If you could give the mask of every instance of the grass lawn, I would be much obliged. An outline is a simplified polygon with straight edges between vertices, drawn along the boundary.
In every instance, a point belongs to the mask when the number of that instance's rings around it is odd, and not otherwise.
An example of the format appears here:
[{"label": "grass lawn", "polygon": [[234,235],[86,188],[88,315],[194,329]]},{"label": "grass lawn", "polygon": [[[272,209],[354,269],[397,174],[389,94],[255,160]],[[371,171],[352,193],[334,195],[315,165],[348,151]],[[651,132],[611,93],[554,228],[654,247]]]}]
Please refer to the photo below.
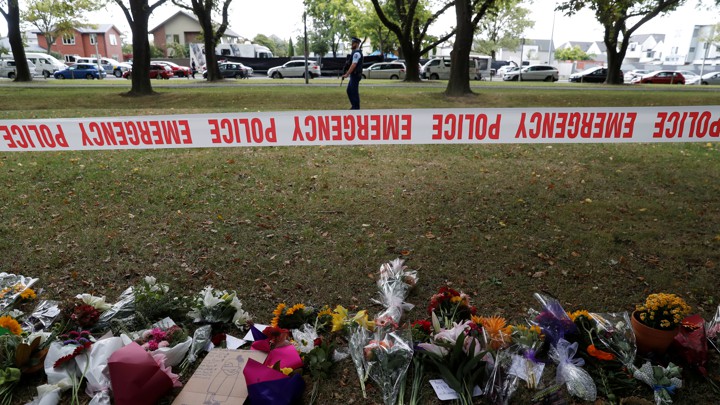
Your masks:
[{"label": "grass lawn", "polygon": [[[198,292],[206,285],[238,290],[241,301],[257,322],[268,323],[278,302],[338,305],[379,312],[371,301],[378,293],[372,276],[384,262],[401,256],[419,273],[419,282],[407,301],[418,306],[407,315],[409,320],[424,318],[429,297],[445,284],[468,293],[482,315],[499,315],[520,323],[529,308],[539,307],[531,294],[544,291],[557,297],[567,310],[587,309],[592,312],[632,311],[651,292],[679,293],[704,319],[710,319],[720,302],[717,273],[720,268],[720,142],[687,144],[503,145],[432,145],[341,147],[286,147],[0,154],[0,271],[39,277],[44,299],[66,299],[84,292],[107,296],[112,303],[120,292],[150,273],[181,292]],[[266,86],[244,81],[233,87],[159,87],[157,96],[134,99],[121,96],[119,86],[0,86],[1,119],[252,111],[345,109],[345,89],[338,86]],[[439,87],[388,86],[370,81],[361,85],[362,108],[459,108],[716,105],[719,93],[706,87],[624,87],[610,90],[602,86],[561,85],[520,87],[493,83],[475,88],[476,96],[448,99]],[[336,366],[335,378],[322,384],[319,403],[382,403],[378,390],[370,388],[368,402],[361,397],[354,369],[348,360]],[[676,396],[676,404],[712,403],[713,393],[705,381],[688,371],[686,385]],[[718,379],[718,354],[712,353],[710,377]],[[635,395],[651,400],[652,392],[644,387]],[[26,384],[22,394],[27,401],[34,385]]]}]

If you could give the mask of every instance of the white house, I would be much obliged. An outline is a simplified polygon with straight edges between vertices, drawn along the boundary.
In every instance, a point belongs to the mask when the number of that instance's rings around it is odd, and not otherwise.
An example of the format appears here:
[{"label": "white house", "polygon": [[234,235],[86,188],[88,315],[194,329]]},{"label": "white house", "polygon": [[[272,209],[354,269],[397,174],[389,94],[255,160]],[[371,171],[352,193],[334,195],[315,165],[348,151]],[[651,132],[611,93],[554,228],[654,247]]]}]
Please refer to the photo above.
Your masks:
[{"label": "white house", "polygon": [[691,27],[683,27],[675,29],[668,40],[666,47],[666,55],[663,63],[677,65],[702,65],[705,59],[705,65],[720,65],[720,43],[708,40],[718,34],[718,26],[710,24],[711,25],[695,25]]},{"label": "white house", "polygon": [[638,64],[659,63],[662,61],[665,45],[665,34],[638,34],[630,37],[629,44],[625,56],[624,63]]}]

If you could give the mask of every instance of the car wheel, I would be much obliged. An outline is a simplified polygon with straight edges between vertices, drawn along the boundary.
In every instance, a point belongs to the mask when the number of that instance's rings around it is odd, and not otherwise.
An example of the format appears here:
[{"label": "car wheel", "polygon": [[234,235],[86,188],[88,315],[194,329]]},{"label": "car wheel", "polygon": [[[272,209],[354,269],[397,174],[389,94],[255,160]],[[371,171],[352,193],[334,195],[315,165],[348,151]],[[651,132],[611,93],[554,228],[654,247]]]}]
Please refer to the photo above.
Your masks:
[{"label": "car wheel", "polygon": [[361,75],[363,80],[368,78],[365,76],[367,75],[362,74],[364,75]]},{"label": "car wheel", "polygon": [[273,72],[272,77],[274,79],[281,79],[282,77],[282,75],[278,72]]},{"label": "car wheel", "polygon": [[235,73],[234,78],[237,79],[243,78],[242,77],[242,75],[238,72],[239,73]]},{"label": "car wheel", "polygon": [[518,76],[514,76],[511,81],[520,81],[520,77]]},{"label": "car wheel", "polygon": [[155,78],[159,80],[163,79],[162,78],[162,75],[158,74],[157,74]]},{"label": "car wheel", "polygon": [[44,72],[42,73],[44,78],[47,79],[50,77],[50,72],[46,71],[42,71]]},{"label": "car wheel", "polygon": [[122,76],[122,71],[118,70],[115,70],[114,72],[114,76],[118,78],[121,78]]},{"label": "car wheel", "polygon": [[707,82],[703,82],[705,81],[701,82],[701,85],[709,85],[709,83]]},{"label": "car wheel", "polygon": [[86,79],[91,80],[94,78],[92,74],[88,73],[86,76]]},{"label": "car wheel", "polygon": [[393,80],[397,80],[400,78],[396,75],[391,75],[390,79]]},{"label": "car wheel", "polygon": [[14,72],[10,72],[8,75],[9,80],[10,79],[14,79],[15,78],[15,74]]},{"label": "car wheel", "polygon": [[58,75],[54,77],[57,79],[64,80],[65,78],[65,76],[63,75]]},{"label": "car wheel", "polygon": [[126,79],[130,80],[132,75],[130,74],[129,73],[126,77]]},{"label": "car wheel", "polygon": [[547,82],[551,82],[553,81],[553,77],[551,76],[547,76],[549,77],[546,77],[544,81]]},{"label": "car wheel", "polygon": [[430,80],[438,80],[439,78],[438,74],[434,73],[430,75]]}]

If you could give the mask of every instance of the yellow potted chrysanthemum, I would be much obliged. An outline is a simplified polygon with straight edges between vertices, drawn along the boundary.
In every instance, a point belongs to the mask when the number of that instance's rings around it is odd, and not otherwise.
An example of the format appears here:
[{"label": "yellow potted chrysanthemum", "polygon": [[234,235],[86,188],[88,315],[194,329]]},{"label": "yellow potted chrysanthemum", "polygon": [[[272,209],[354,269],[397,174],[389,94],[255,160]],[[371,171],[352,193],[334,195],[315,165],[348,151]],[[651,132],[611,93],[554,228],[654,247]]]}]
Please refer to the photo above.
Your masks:
[{"label": "yellow potted chrysanthemum", "polygon": [[649,294],[643,305],[638,305],[631,318],[639,353],[645,353],[652,352],[660,354],[665,352],[678,332],[683,319],[690,313],[691,307],[681,298],[675,294],[661,293]]}]

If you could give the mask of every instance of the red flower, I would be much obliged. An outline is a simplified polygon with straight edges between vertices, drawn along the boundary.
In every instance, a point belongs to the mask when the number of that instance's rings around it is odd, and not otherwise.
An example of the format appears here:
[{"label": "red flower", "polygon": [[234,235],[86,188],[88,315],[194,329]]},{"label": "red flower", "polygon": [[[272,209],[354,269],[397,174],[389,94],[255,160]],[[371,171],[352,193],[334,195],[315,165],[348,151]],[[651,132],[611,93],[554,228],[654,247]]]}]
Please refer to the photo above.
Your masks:
[{"label": "red flower", "polygon": [[85,328],[92,327],[97,323],[100,316],[100,312],[92,306],[87,304],[81,304],[75,306],[71,318],[78,326]]},{"label": "red flower", "polygon": [[226,341],[226,334],[224,333],[218,333],[213,336],[211,340],[213,344],[213,345],[218,346],[222,344],[222,343]]},{"label": "red flower", "polygon": [[289,330],[277,327],[267,327],[261,332],[266,336],[271,348],[283,346],[287,343],[287,339],[289,335]]},{"label": "red flower", "polygon": [[416,320],[410,325],[414,328],[417,328],[427,334],[431,334],[432,332],[432,325],[430,321],[428,320]]}]

